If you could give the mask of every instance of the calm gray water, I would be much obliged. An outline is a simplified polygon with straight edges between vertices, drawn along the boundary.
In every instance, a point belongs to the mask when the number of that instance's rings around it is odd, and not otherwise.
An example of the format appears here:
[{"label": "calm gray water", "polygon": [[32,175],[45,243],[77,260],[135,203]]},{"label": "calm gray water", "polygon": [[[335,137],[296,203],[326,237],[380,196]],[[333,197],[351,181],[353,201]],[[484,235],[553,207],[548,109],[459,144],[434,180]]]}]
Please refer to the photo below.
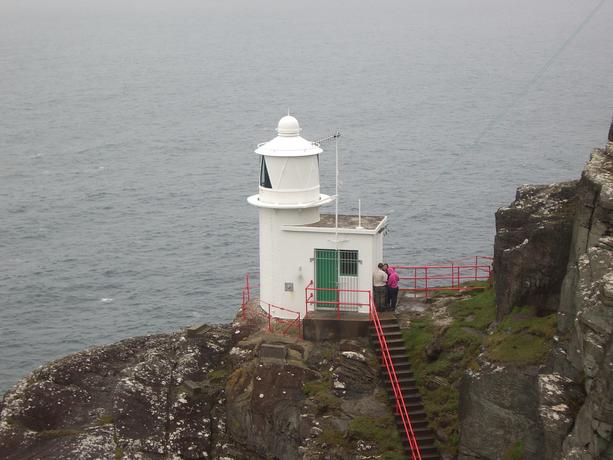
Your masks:
[{"label": "calm gray water", "polygon": [[[237,311],[244,272],[257,266],[257,212],[244,201],[258,186],[257,143],[272,139],[277,121],[289,108],[302,124],[305,138],[319,138],[341,128],[342,180],[340,211],[355,212],[360,198],[364,213],[389,213],[391,222],[384,252],[388,260],[411,264],[492,252],[495,208],[512,201],[517,185],[577,178],[593,146],[604,145],[613,109],[613,62],[610,51],[610,23],[613,16],[613,2],[606,2],[561,52],[561,48],[599,1],[545,0],[404,0],[371,2],[315,1],[91,1],[2,0],[0,12],[0,394],[37,365],[83,348],[131,336],[176,329],[196,322],[228,322]],[[322,157],[323,192],[333,193],[333,150]]]}]

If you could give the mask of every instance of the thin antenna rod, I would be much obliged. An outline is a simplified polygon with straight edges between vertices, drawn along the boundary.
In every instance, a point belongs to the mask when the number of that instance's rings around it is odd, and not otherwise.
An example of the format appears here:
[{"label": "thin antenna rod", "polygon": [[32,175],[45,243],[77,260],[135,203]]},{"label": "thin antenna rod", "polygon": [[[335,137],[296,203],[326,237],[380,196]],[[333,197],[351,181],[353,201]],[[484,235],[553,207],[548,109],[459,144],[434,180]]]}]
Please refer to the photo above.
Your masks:
[{"label": "thin antenna rod", "polygon": [[335,139],[337,139],[342,136],[341,135],[340,131],[337,130],[335,134],[322,138],[316,140],[312,142],[312,144],[317,145],[328,142]]},{"label": "thin antenna rod", "polygon": [[[337,289],[340,288],[340,256],[338,244],[338,218],[339,196],[339,166],[338,143],[338,139],[340,136],[340,132],[337,130],[336,134],[330,137],[335,139],[335,158],[336,162],[335,181],[335,192],[336,196],[335,205],[335,242],[337,261]],[[338,298],[337,301],[341,301]],[[338,290],[337,293],[338,296]]]}]

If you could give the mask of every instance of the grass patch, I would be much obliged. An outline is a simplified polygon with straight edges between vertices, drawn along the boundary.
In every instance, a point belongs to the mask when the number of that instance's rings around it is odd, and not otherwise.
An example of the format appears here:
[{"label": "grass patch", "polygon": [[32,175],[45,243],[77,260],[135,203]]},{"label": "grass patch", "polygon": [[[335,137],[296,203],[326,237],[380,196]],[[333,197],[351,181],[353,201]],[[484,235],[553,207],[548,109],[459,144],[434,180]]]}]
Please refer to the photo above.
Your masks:
[{"label": "grass patch", "polygon": [[345,438],[344,433],[339,430],[333,426],[329,425],[324,427],[322,432],[319,437],[319,441],[328,445],[349,448],[350,446],[347,439]]},{"label": "grass patch", "polygon": [[449,311],[454,320],[461,326],[474,328],[478,330],[485,331],[490,324],[495,320],[495,293],[494,289],[487,289],[481,292],[476,292],[469,298],[460,300],[449,306]]},{"label": "grass patch", "polygon": [[[446,308],[452,321],[450,325],[443,328],[437,327],[427,312],[424,317],[412,320],[409,328],[402,333],[430,423],[433,428],[444,433],[448,440],[444,445],[438,444],[441,452],[453,456],[457,456],[459,441],[458,411],[459,407],[459,382],[467,368],[478,372],[479,366],[476,358],[483,349],[490,361],[508,365],[523,366],[542,363],[548,356],[556,329],[556,314],[538,317],[533,307],[516,308],[499,323],[493,333],[489,328],[495,320],[495,289],[484,286],[484,291],[464,292],[470,296],[452,301]],[[505,453],[504,460],[517,460],[523,458],[523,444],[518,442]],[[424,350],[436,343],[442,350],[436,359],[429,360]]]},{"label": "grass patch", "polygon": [[99,427],[100,426],[111,424],[114,422],[114,419],[112,415],[103,415],[101,416],[100,416],[96,423]]},{"label": "grass patch", "polygon": [[226,379],[228,375],[228,371],[225,369],[215,369],[217,370],[210,371],[207,375],[208,378],[212,381],[218,381]]},{"label": "grass patch", "polygon": [[378,454],[382,455],[382,458],[390,460],[400,460],[405,458],[402,444],[393,417],[390,413],[388,416],[376,418],[366,417],[357,417],[350,422],[348,428],[348,434],[349,438],[355,441],[362,440],[376,444]]},{"label": "grass patch", "polygon": [[314,399],[318,415],[329,413],[335,413],[341,410],[341,399],[334,395],[331,391],[329,376],[322,376],[322,379],[305,382],[303,386],[303,391],[306,396]]},{"label": "grass patch", "polygon": [[72,436],[76,436],[83,433],[83,429],[71,428],[62,428],[60,429],[53,429],[40,431],[37,433],[40,438],[47,439],[52,439],[62,437]]},{"label": "grass patch", "polygon": [[523,460],[524,456],[524,449],[523,442],[518,441],[503,454],[502,460]]},{"label": "grass patch", "polygon": [[229,376],[226,382],[226,390],[237,394],[243,391],[247,386],[249,381],[250,373],[247,372],[244,367],[239,367]]},{"label": "grass patch", "polygon": [[461,283],[459,288],[453,288],[450,286],[445,286],[438,288],[433,293],[430,297],[432,299],[443,297],[456,297],[460,296],[469,295],[482,290],[487,290],[491,287],[489,281],[475,280],[471,281],[466,281]]},{"label": "grass patch", "polygon": [[485,346],[487,357],[494,362],[517,366],[523,366],[543,363],[551,350],[552,339],[556,332],[556,325],[557,319],[555,313],[547,316],[537,317],[535,308],[529,307],[516,308],[500,322],[495,333],[485,339]]},{"label": "grass patch", "polygon": [[[479,368],[476,360],[486,336],[486,330],[495,319],[495,291],[485,286],[483,291],[463,292],[470,297],[456,300],[446,308],[453,322],[447,327],[442,329],[437,327],[431,317],[427,316],[411,321],[410,328],[402,333],[430,423],[433,428],[442,432],[449,439],[444,445],[438,444],[441,451],[452,456],[457,456],[459,441],[459,427],[458,423],[459,393],[458,388],[461,377],[467,368]],[[425,353],[426,347],[437,342],[442,350],[437,359],[429,361]]]}]

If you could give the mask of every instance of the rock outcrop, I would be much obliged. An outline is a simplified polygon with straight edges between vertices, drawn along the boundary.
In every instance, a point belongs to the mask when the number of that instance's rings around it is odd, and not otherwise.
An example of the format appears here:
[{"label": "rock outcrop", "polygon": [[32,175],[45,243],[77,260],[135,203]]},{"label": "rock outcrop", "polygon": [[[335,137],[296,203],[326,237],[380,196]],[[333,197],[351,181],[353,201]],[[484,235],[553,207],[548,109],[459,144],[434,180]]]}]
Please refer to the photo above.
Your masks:
[{"label": "rock outcrop", "polygon": [[580,198],[574,225],[573,240],[567,274],[564,280],[561,296],[558,327],[561,336],[567,338],[556,363],[559,370],[574,379],[582,382],[587,396],[577,416],[572,431],[564,443],[562,459],[582,459],[613,458],[613,224],[613,143],[611,138],[606,150],[598,148],[592,152],[591,159],[582,176],[580,184]]},{"label": "rock outcrop", "polygon": [[[315,344],[289,337],[264,333],[237,322],[226,326],[205,326],[186,332],[128,339],[112,345],[95,348],[69,356],[40,368],[9,391],[0,405],[0,458],[8,460],[35,459],[219,459],[250,460],[267,459],[372,458],[383,449],[359,427],[387,420],[393,435],[396,428],[383,390],[379,389],[374,356],[365,342],[347,340],[333,343]],[[397,450],[402,453],[399,437]]]},{"label": "rock outcrop", "polygon": [[519,368],[494,366],[482,361],[480,372],[468,372],[464,377],[460,407],[461,429],[460,459],[499,459],[504,453],[518,455],[525,459],[547,459],[580,460],[613,459],[613,159],[613,123],[606,149],[595,149],[579,181],[545,186],[522,186],[511,206],[497,211],[494,270],[496,285],[497,319],[502,320],[515,306],[532,305],[540,314],[556,311],[558,335],[549,360],[537,368]]},{"label": "rock outcrop", "polygon": [[[214,369],[223,365],[227,353],[240,334],[230,326],[213,326],[197,339],[188,339],[184,334],[178,333],[128,339],[109,346],[95,348],[66,357],[43,367],[22,381],[6,394],[0,407],[0,459],[26,459],[167,458],[178,456],[185,458],[213,458],[222,454],[226,442],[223,386],[214,379]],[[192,391],[191,382],[207,382],[197,394]]]},{"label": "rock outcrop", "polygon": [[501,319],[510,312],[513,306],[533,305],[544,311],[556,311],[559,303],[561,284],[566,272],[566,266],[568,262],[576,203],[577,181],[556,184],[535,186],[526,184],[518,189],[515,201],[507,208],[501,208],[496,213],[496,231],[494,257],[494,270],[496,282],[497,320]]}]

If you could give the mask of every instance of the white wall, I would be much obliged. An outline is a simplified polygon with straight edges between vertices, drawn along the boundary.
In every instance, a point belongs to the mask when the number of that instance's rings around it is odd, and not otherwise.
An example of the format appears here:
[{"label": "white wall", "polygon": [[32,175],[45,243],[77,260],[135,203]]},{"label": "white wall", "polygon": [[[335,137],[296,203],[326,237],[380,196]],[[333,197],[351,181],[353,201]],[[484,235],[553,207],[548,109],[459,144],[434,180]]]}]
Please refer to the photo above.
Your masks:
[{"label": "white wall", "polygon": [[[276,210],[260,208],[260,301],[284,307],[301,313],[302,318],[306,312],[305,303],[305,288],[310,281],[315,279],[315,249],[336,249],[334,231],[329,232],[299,231],[283,230],[283,224],[301,225],[303,221],[313,217],[310,210]],[[372,286],[372,273],[378,262],[382,260],[382,234],[344,234],[339,231],[339,249],[358,250],[358,258],[361,262],[358,266],[358,289],[370,290]],[[293,319],[297,315],[272,308],[273,315]],[[293,283],[293,292],[285,291],[285,282]],[[360,312],[366,313],[369,309],[361,307]],[[360,301],[365,303],[367,298],[363,296]],[[267,305],[263,303],[262,307],[268,309]]]}]

